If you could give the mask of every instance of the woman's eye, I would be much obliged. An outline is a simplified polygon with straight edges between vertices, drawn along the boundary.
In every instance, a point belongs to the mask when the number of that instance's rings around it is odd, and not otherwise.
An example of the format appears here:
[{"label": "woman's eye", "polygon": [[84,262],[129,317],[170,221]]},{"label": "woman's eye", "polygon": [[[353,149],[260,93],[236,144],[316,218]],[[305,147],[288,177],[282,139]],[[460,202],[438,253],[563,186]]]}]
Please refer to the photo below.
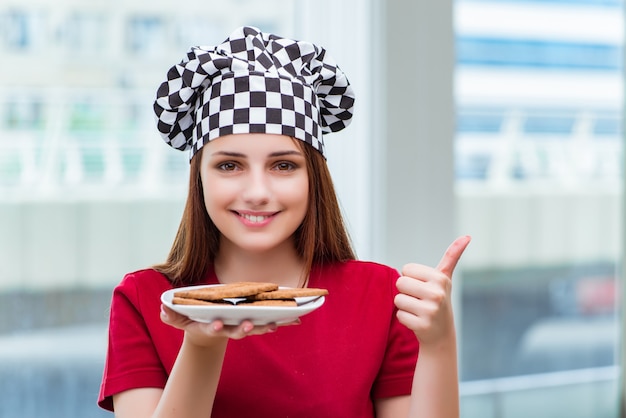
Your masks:
[{"label": "woman's eye", "polygon": [[231,162],[225,162],[218,165],[218,169],[225,171],[234,171],[237,167],[237,165],[235,163]]},{"label": "woman's eye", "polygon": [[296,168],[296,165],[290,162],[285,162],[287,161],[283,162],[280,162],[275,165],[276,169],[280,171],[287,171],[292,170]]}]

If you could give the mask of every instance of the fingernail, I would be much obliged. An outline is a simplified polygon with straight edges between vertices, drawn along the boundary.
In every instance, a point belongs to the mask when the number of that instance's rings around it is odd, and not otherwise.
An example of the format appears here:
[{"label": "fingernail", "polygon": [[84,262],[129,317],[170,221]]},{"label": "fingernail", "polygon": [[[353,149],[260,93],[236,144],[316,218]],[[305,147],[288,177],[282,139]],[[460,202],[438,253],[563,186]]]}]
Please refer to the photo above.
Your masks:
[{"label": "fingernail", "polygon": [[160,310],[160,314],[162,318],[167,319],[168,315],[163,306],[164,305],[161,305]]}]

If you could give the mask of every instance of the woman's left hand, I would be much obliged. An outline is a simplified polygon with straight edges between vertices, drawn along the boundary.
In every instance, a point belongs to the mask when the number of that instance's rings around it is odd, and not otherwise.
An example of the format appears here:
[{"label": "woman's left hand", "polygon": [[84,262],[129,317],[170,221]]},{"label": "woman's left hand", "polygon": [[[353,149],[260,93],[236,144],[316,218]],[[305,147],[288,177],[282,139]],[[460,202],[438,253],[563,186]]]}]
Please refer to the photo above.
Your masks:
[{"label": "woman's left hand", "polygon": [[254,325],[252,321],[248,320],[243,320],[239,325],[225,325],[222,320],[217,319],[209,323],[197,322],[181,314],[162,304],[161,307],[161,320],[165,323],[173,327],[183,330],[187,339],[191,342],[199,346],[210,346],[215,345],[217,341],[227,338],[232,339],[240,339],[254,335],[261,335],[266,333],[273,332],[280,326],[296,325],[300,323],[299,318],[292,322],[278,325],[274,323],[263,325]]},{"label": "woman's left hand", "polygon": [[452,275],[458,261],[471,239],[468,235],[458,238],[450,245],[436,268],[414,263],[405,265],[397,282],[397,287],[400,293],[395,297],[395,304],[398,309],[397,316],[400,322],[414,331],[421,345],[434,344],[444,341],[454,341],[455,333],[451,299]]}]

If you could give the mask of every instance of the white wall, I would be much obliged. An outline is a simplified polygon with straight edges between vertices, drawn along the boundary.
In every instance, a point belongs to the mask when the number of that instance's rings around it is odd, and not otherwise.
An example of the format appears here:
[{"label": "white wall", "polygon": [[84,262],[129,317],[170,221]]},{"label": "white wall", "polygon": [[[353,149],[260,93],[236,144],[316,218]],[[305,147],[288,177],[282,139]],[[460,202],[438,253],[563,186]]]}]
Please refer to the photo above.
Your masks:
[{"label": "white wall", "polygon": [[464,268],[510,268],[592,263],[600,261],[614,262],[620,258],[622,214],[620,190],[584,190],[572,191],[552,190],[542,193],[512,190],[507,193],[465,190],[460,189],[457,197],[458,207],[457,214],[459,227],[474,237],[470,251],[464,256],[463,263]]},{"label": "white wall", "polygon": [[173,240],[182,213],[183,203],[181,199],[107,200],[97,201],[38,201],[0,204],[0,290],[93,287],[111,287],[119,281],[125,273],[164,261]]},{"label": "white wall", "polygon": [[[98,201],[28,201],[0,204],[0,290],[10,288],[41,288],[75,286],[109,286],[119,280],[124,273],[162,261],[170,248],[183,210],[184,199],[180,197],[141,200],[105,199]],[[595,193],[592,199],[588,194],[562,193],[539,196],[535,194],[488,195],[466,191],[457,197],[458,228],[472,235],[474,239],[463,259],[463,268],[513,268],[526,266],[544,266],[601,261],[617,260],[621,237],[621,195],[616,192]]]}]

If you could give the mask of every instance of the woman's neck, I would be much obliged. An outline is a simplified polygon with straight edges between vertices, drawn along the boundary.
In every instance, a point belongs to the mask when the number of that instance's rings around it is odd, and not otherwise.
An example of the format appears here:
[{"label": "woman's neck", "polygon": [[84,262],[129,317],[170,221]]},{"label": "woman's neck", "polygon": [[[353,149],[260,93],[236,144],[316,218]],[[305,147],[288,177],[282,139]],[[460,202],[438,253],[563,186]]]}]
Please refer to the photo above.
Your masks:
[{"label": "woman's neck", "polygon": [[220,250],[215,259],[214,265],[215,273],[220,283],[230,283],[244,281],[269,282],[275,283],[281,286],[294,287],[301,287],[305,278],[303,261],[292,246],[277,248],[270,251],[260,252],[249,252],[226,245],[221,245]]}]

